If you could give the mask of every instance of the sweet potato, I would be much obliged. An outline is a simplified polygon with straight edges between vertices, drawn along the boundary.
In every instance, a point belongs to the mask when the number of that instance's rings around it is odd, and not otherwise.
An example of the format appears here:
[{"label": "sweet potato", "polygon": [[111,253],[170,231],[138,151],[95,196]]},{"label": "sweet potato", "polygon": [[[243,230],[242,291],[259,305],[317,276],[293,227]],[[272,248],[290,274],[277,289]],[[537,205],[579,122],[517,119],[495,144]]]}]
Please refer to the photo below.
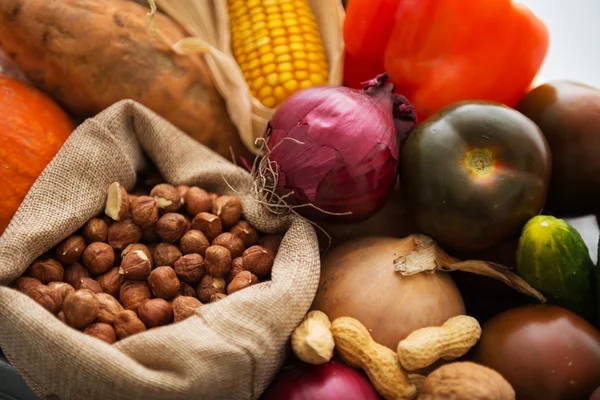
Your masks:
[{"label": "sweet potato", "polygon": [[[119,100],[131,98],[150,108],[199,141],[231,160],[230,146],[236,155],[249,156],[227,113],[225,103],[213,85],[211,74],[203,57],[178,56],[169,50],[169,45],[149,33],[146,24],[147,9],[133,2],[118,0],[0,0],[0,45],[31,82],[51,95],[75,117],[82,118],[93,116]],[[154,23],[171,44],[187,36],[181,27],[165,15],[157,14]]]}]

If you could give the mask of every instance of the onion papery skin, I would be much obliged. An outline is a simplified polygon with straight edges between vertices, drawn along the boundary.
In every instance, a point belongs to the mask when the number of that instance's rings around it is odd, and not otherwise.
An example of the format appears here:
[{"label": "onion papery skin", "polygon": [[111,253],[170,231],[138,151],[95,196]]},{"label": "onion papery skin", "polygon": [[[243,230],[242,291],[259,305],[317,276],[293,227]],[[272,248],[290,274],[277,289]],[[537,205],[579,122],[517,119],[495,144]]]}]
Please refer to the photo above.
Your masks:
[{"label": "onion papery skin", "polygon": [[276,194],[284,197],[287,204],[294,207],[296,212],[312,220],[355,223],[368,219],[384,206],[390,197],[396,184],[400,147],[417,122],[411,103],[403,97],[393,93],[393,85],[388,83],[385,74],[367,82],[365,89],[359,90],[334,85],[314,87],[302,90],[289,97],[279,106],[269,124],[266,133],[269,163],[277,173]]}]

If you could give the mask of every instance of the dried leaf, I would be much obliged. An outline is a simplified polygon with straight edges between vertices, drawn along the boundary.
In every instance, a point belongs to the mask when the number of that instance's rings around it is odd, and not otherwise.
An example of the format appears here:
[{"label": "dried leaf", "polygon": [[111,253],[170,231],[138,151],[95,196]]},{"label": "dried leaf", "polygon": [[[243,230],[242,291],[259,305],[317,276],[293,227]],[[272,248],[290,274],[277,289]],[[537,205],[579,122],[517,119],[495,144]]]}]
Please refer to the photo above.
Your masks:
[{"label": "dried leaf", "polygon": [[414,234],[405,238],[412,241],[413,249],[408,254],[399,256],[394,262],[394,269],[404,276],[408,276],[420,273],[433,273],[437,271],[443,271],[447,272],[456,271],[460,271],[472,273],[490,277],[503,282],[521,293],[534,297],[542,303],[546,301],[546,298],[524,280],[508,268],[499,264],[483,261],[473,260],[461,261],[449,255],[437,245],[433,239],[424,235]]}]

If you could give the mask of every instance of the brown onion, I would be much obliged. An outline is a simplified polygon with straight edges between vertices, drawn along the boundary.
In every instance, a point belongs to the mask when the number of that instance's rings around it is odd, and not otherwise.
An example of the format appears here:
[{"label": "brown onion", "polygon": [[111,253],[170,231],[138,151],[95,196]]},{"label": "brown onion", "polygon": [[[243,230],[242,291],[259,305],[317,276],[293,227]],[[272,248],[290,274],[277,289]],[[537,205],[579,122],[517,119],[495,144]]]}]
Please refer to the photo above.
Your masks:
[{"label": "brown onion", "polygon": [[367,327],[375,341],[396,351],[399,341],[415,330],[422,327],[440,325],[453,316],[464,314],[465,310],[461,295],[448,273],[441,272],[403,276],[394,270],[394,262],[399,256],[408,254],[413,250],[406,239],[371,237],[349,242],[330,251],[323,259],[320,285],[312,308],[324,312],[331,320],[343,316],[354,317]]}]

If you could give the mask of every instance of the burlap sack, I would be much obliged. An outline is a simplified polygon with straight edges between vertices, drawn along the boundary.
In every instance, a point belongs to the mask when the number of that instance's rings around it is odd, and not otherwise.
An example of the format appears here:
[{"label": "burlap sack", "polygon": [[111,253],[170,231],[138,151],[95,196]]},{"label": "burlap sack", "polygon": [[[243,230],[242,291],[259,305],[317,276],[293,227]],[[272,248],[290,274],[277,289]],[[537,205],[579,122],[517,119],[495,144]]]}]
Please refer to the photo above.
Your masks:
[{"label": "burlap sack", "polygon": [[[255,399],[259,396],[282,364],[287,340],[311,304],[318,284],[320,263],[316,236],[311,224],[294,217],[274,217],[250,198],[241,194],[245,218],[259,229],[268,232],[287,231],[276,259],[271,280],[236,293],[217,303],[201,306],[193,317],[179,323],[139,334],[110,345],[68,327],[28,297],[8,287],[0,286],[0,345],[8,358],[36,392],[45,399],[77,400],[90,399],[130,400],[139,399]],[[122,101],[81,125],[73,134],[35,183],[8,228],[0,238],[0,283],[7,286],[23,273],[32,260],[79,228],[90,218],[103,210],[106,187],[117,180],[130,189],[144,163],[143,151],[151,158],[167,181],[177,184],[195,184],[223,194],[232,193],[224,179],[233,187],[243,192],[251,182],[249,174],[202,146],[144,107],[132,101]]]},{"label": "burlap sack", "polygon": [[[177,54],[184,55],[203,54],[211,71],[216,88],[225,100],[229,114],[239,133],[242,140],[250,150],[256,152],[255,139],[261,137],[267,124],[275,110],[264,106],[251,93],[243,74],[234,57],[230,44],[230,29],[227,0],[149,0],[160,7],[163,12],[176,21],[192,36],[173,43],[172,48]],[[307,0],[317,22],[329,66],[329,84],[341,85],[343,81],[343,26],[345,15],[343,4],[338,0]]]}]

